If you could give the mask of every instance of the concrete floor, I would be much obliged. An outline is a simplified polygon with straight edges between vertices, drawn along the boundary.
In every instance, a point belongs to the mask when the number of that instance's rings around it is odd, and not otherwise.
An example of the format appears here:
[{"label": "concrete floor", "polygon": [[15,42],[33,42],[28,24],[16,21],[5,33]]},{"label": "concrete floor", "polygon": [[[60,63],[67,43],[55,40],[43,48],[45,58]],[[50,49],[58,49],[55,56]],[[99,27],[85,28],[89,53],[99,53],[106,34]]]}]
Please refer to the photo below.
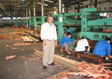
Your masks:
[{"label": "concrete floor", "polygon": [[[42,62],[42,58],[38,56],[33,56],[34,54],[34,49],[36,49],[42,51],[42,45],[41,41],[40,43],[33,43],[32,45],[20,46],[14,46],[12,45],[19,42],[23,43],[24,42],[23,40],[19,40],[19,41],[13,39],[5,40],[0,39],[0,79],[45,79],[52,76],[64,71],[65,70],[67,70],[67,68],[62,66],[58,64],[57,64],[54,66],[50,66],[46,69],[48,70],[44,70],[42,69],[43,65]],[[70,55],[65,54],[65,58],[67,55],[67,57],[69,56],[69,58],[77,61],[82,61],[84,60],[88,62],[97,63],[92,60],[89,60],[84,58],[78,59],[76,58],[76,54],[74,54]],[[9,29],[0,29],[0,35],[8,35],[9,32],[14,32],[17,30]],[[9,55],[16,55],[16,58],[9,60],[5,60],[6,55],[7,56],[11,56]],[[60,55],[59,49],[57,46],[56,50],[56,54]],[[69,78],[72,79],[81,79],[77,77],[73,77],[75,78]],[[109,61],[103,61],[106,62],[111,62],[112,64],[112,59]],[[11,35],[8,37],[14,36],[18,36],[16,35]],[[17,49],[14,49],[15,48]]]},{"label": "concrete floor", "polygon": [[[34,53],[34,49],[42,50],[41,43],[35,43],[31,45],[25,46],[13,46],[13,44],[15,44],[17,42],[24,42],[22,41],[18,41],[11,39],[13,40],[1,40],[0,38],[0,79],[45,79],[49,77],[59,73],[67,69],[66,67],[63,67],[57,64],[58,65],[52,66],[50,66],[46,69],[48,70],[44,70],[42,69],[43,65],[42,62],[42,58],[38,59],[38,56],[37,59],[35,60],[33,60],[31,59],[35,59],[36,57],[33,58],[32,56]],[[16,58],[9,60],[5,60],[6,55],[7,56],[11,56],[9,55],[16,55]],[[0,35],[6,35],[9,33],[7,32],[12,32],[14,31],[9,29],[6,31],[0,32]],[[17,48],[18,49],[13,49],[13,48]],[[20,49],[25,49],[23,50]],[[33,61],[29,61],[31,60],[32,60]],[[27,59],[24,59],[25,58]]]}]

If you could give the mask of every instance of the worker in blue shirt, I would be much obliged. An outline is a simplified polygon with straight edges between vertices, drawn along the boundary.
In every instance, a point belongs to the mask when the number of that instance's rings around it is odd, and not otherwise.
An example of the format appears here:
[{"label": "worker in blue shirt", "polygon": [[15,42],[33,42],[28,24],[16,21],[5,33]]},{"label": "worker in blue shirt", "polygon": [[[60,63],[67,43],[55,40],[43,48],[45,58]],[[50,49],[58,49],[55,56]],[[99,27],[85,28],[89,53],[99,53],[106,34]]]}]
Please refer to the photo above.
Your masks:
[{"label": "worker in blue shirt", "polygon": [[32,25],[29,26],[32,31],[34,27],[33,25]]},{"label": "worker in blue shirt", "polygon": [[110,56],[111,54],[111,47],[110,42],[111,44],[111,39],[109,38],[104,39],[106,40],[102,40],[96,43],[95,47],[93,51],[93,54],[96,55],[103,57],[106,56]]},{"label": "worker in blue shirt", "polygon": [[65,50],[68,54],[72,54],[69,52],[74,50],[72,50],[73,43],[74,45],[74,41],[75,40],[71,39],[71,33],[69,31],[66,36],[64,36],[60,43],[61,49],[60,48],[61,52],[65,51],[62,49],[66,49]]},{"label": "worker in blue shirt", "polygon": [[68,26],[67,28],[67,33],[71,33],[72,35],[72,32]]}]

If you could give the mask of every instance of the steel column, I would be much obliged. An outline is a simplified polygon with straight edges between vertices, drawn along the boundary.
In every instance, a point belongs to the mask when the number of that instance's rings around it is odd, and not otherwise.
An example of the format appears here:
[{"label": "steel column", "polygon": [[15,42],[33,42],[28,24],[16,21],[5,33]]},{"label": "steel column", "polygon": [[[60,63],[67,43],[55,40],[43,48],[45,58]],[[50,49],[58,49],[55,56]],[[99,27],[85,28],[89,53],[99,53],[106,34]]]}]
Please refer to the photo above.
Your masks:
[{"label": "steel column", "polygon": [[41,16],[44,16],[44,0],[41,0]]},{"label": "steel column", "polygon": [[36,2],[37,1],[33,0],[33,15],[35,18],[36,14]]},{"label": "steel column", "polygon": [[63,21],[62,8],[62,0],[59,0],[59,9],[58,22],[58,41],[60,42],[63,37]]}]

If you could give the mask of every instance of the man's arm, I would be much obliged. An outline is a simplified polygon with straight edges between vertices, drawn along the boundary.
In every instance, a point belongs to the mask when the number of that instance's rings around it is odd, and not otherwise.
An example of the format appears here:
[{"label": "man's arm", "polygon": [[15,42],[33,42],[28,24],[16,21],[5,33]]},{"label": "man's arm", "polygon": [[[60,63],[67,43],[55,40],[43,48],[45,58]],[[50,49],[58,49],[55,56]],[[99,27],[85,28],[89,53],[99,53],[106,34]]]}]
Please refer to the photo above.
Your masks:
[{"label": "man's arm", "polygon": [[41,30],[40,35],[42,42],[43,40],[43,45],[47,44],[46,43],[46,28],[44,27],[44,23],[41,27]]},{"label": "man's arm", "polygon": [[46,41],[47,40],[43,39],[43,45],[46,45]]},{"label": "man's arm", "polygon": [[56,26],[54,24],[55,30],[55,43],[56,47],[58,42],[57,41],[57,35]]}]

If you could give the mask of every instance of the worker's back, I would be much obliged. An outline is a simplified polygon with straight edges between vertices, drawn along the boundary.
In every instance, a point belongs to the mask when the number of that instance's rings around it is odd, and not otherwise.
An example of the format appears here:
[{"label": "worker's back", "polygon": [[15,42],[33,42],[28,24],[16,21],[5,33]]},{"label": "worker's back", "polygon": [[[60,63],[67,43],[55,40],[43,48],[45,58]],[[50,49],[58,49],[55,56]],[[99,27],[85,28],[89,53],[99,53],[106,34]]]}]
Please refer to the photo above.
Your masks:
[{"label": "worker's back", "polygon": [[77,42],[77,46],[75,50],[76,51],[85,51],[85,47],[88,46],[89,46],[88,41],[86,39],[82,39]]},{"label": "worker's back", "polygon": [[97,42],[93,51],[93,54],[101,56],[103,56],[107,55],[110,51],[111,46],[106,40],[102,40],[98,42]]}]

